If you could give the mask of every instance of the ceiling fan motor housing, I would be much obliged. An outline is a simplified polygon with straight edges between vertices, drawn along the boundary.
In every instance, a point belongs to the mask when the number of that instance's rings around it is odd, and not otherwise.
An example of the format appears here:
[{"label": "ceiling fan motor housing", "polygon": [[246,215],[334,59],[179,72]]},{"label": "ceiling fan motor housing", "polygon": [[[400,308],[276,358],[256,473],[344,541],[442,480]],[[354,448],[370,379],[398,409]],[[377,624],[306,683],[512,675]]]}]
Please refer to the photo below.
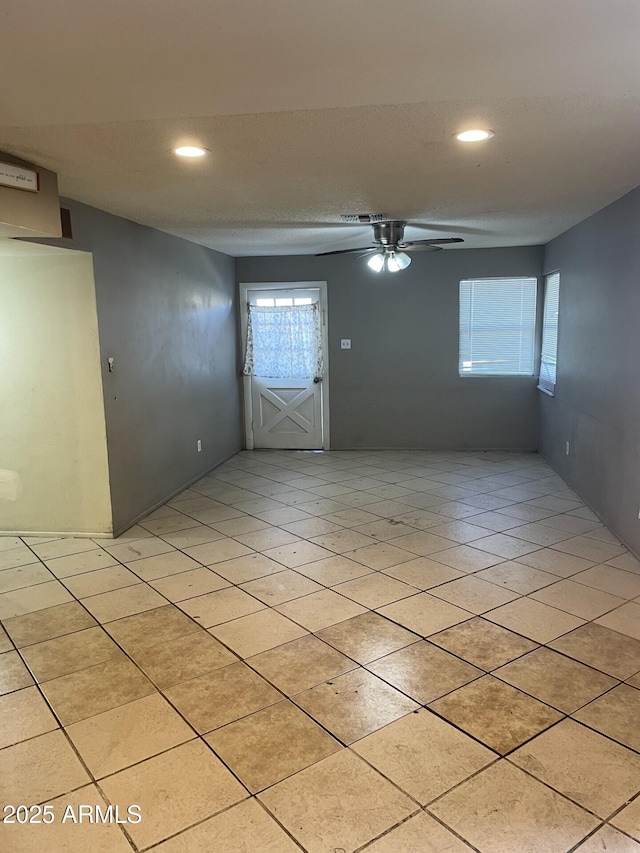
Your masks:
[{"label": "ceiling fan motor housing", "polygon": [[403,241],[406,222],[402,221],[387,221],[373,223],[374,240],[383,246],[394,247]]}]

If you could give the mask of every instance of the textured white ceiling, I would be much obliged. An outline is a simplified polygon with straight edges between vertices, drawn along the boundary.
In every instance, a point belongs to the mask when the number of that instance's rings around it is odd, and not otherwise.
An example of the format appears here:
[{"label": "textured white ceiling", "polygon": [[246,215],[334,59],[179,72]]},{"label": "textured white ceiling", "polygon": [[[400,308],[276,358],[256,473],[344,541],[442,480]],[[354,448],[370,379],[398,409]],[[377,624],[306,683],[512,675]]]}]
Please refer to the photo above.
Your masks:
[{"label": "textured white ceiling", "polygon": [[[406,230],[408,239],[462,235],[466,246],[502,246],[543,243],[640,183],[640,3],[636,0],[320,0],[60,0],[3,0],[0,16],[0,149],[58,171],[61,194],[235,255],[312,253],[369,243],[369,227],[339,225],[341,213],[380,212],[427,227]],[[455,131],[479,125],[493,128],[494,140],[472,147],[451,139]],[[211,149],[206,161],[179,161],[170,151],[176,144],[191,142]]]}]

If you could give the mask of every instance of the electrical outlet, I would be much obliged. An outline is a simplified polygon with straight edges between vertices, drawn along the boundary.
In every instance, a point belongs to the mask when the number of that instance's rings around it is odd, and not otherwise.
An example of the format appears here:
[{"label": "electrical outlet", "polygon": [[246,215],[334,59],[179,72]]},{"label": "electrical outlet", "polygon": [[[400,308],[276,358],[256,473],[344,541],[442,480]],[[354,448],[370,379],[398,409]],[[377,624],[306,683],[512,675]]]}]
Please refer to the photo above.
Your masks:
[{"label": "electrical outlet", "polygon": [[351,350],[351,339],[341,339],[341,349],[345,350],[347,349]]},{"label": "electrical outlet", "polygon": [[570,442],[568,441],[566,441],[565,446],[565,455],[570,455]]},{"label": "electrical outlet", "polygon": [[201,440],[197,440],[197,452],[201,452],[202,448],[202,444]]}]

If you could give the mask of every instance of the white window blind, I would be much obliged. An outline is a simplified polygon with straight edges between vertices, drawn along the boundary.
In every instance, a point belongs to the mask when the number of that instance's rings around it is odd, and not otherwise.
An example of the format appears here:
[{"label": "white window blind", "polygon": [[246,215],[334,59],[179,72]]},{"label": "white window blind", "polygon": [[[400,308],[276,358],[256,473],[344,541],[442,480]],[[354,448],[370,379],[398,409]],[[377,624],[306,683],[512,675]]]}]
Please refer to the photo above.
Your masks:
[{"label": "white window blind", "polygon": [[460,282],[460,302],[459,306],[460,326],[459,371],[461,377],[484,375],[534,375],[534,355],[537,278],[515,278],[510,279],[492,279],[464,280]]},{"label": "white window blind", "polygon": [[558,323],[559,309],[559,294],[560,274],[557,272],[546,276],[545,281],[544,307],[542,341],[541,362],[538,388],[553,396],[555,391],[557,364]]}]

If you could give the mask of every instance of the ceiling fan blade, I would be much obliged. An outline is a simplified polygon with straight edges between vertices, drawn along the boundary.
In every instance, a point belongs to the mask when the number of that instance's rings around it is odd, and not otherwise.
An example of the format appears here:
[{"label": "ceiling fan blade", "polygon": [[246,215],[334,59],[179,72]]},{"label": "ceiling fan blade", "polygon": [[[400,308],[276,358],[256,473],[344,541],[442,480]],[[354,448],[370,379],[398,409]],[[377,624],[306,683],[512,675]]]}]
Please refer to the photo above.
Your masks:
[{"label": "ceiling fan blade", "polygon": [[417,243],[410,243],[397,246],[400,251],[412,252],[417,251],[440,251],[444,247],[437,245],[432,245],[425,243],[415,242]]},{"label": "ceiling fan blade", "polygon": [[369,246],[367,247],[363,247],[347,249],[330,251],[328,252],[318,253],[314,256],[318,257],[351,253],[362,252],[376,251],[379,247],[375,246]]},{"label": "ceiling fan blade", "polygon": [[464,242],[463,238],[455,237],[449,238],[435,238],[423,240],[412,241],[401,243],[402,247],[410,247],[422,245],[432,245],[430,246],[458,243]]}]

